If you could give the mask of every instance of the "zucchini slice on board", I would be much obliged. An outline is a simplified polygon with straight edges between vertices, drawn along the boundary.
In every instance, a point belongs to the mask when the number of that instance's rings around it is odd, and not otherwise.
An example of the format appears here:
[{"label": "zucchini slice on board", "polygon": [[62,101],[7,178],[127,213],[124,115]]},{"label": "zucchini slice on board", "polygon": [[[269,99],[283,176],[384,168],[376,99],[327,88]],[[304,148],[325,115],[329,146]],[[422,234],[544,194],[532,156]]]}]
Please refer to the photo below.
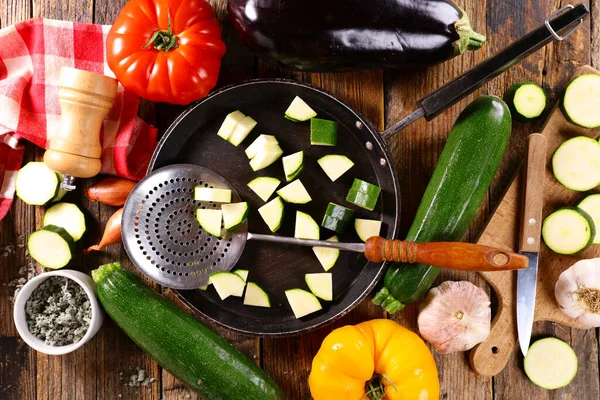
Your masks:
[{"label": "zucchini slice on board", "polygon": [[572,381],[576,374],[578,369],[578,362],[577,355],[569,345],[563,341],[553,337],[549,337],[534,342],[529,349],[527,355],[524,359],[524,370],[529,379],[536,385],[549,390],[557,389],[566,386]]},{"label": "zucchini slice on board", "polygon": [[305,204],[313,200],[300,180],[298,179],[287,185],[281,189],[276,192],[282,199],[288,203],[301,204]]},{"label": "zucchini slice on board", "polygon": [[534,82],[521,82],[513,85],[507,90],[504,96],[504,100],[510,109],[513,119],[525,122],[532,119],[539,117],[543,112],[546,107],[547,99],[543,88]]},{"label": "zucchini slice on board", "polygon": [[267,293],[257,284],[253,282],[248,282],[247,285],[243,303],[245,305],[263,307],[271,307],[270,303],[270,299]]},{"label": "zucchini slice on board", "polygon": [[198,222],[204,231],[216,237],[221,237],[222,215],[223,214],[221,210],[211,209],[202,209],[200,208],[196,210],[196,218]]},{"label": "zucchini slice on board", "polygon": [[311,145],[330,146],[335,146],[337,143],[337,136],[338,124],[334,121],[316,118],[312,118],[310,124],[310,139]]},{"label": "zucchini slice on board", "polygon": [[565,90],[561,105],[564,115],[574,124],[587,128],[595,128],[600,126],[600,76],[595,74],[584,74],[575,78],[570,82]]},{"label": "zucchini slice on board", "polygon": [[30,256],[45,268],[55,269],[59,269],[67,265],[73,257],[74,251],[74,241],[72,236],[63,228],[55,225],[48,225],[33,233],[29,236],[27,246]]},{"label": "zucchini slice on board", "polygon": [[236,110],[226,116],[222,124],[217,133],[218,136],[226,140],[228,140],[234,130],[240,121],[244,119],[246,116],[238,110]]},{"label": "zucchini slice on board", "polygon": [[287,182],[290,182],[298,177],[298,175],[302,172],[304,165],[304,151],[300,151],[284,157],[283,156],[282,161],[283,167]]},{"label": "zucchini slice on board", "polygon": [[222,301],[223,300],[230,296],[241,297],[246,283],[240,276],[234,273],[230,272],[217,272],[210,275],[210,281],[214,287]]},{"label": "zucchini slice on board", "polygon": [[552,158],[552,163],[553,173],[555,177],[562,185],[571,190],[578,191],[586,191],[592,189],[600,184],[600,142],[585,136],[579,136],[570,139],[561,144],[555,152]]},{"label": "zucchini slice on board", "polygon": [[[338,249],[322,247],[313,247],[312,249],[319,261],[325,271],[328,271],[334,266],[338,259],[340,254],[340,250]],[[340,242],[336,235],[331,237],[326,241]]]},{"label": "zucchini slice on board", "polygon": [[577,206],[579,208],[586,212],[593,219],[594,225],[596,229],[596,233],[593,240],[593,244],[600,244],[600,194],[593,194],[584,198]]},{"label": "zucchini slice on board", "polygon": [[326,174],[331,180],[331,181],[335,181],[351,168],[354,166],[354,163],[347,157],[343,155],[332,154],[321,157],[318,161],[318,163]]},{"label": "zucchini slice on board", "polygon": [[259,214],[260,214],[264,221],[272,232],[275,233],[281,226],[284,214],[284,204],[280,196],[275,198],[258,209]]},{"label": "zucchini slice on board", "polygon": [[305,102],[300,97],[296,96],[293,100],[288,108],[285,112],[285,117],[290,120],[296,122],[301,122],[306,121],[317,116],[317,113]]},{"label": "zucchini slice on board", "polygon": [[316,222],[310,215],[300,211],[296,211],[296,215],[295,232],[294,237],[300,239],[307,239],[320,240],[320,231],[319,226]]},{"label": "zucchini slice on board", "polygon": [[322,307],[317,297],[312,293],[302,289],[294,288],[295,289],[286,290],[285,294],[291,307],[296,319],[298,319],[322,309]]},{"label": "zucchini slice on board", "polygon": [[381,228],[382,222],[379,220],[360,219],[356,218],[354,226],[357,233],[360,239],[365,243],[370,237],[379,236]]},{"label": "zucchini slice on board", "polygon": [[85,216],[76,204],[69,203],[57,203],[45,211],[43,222],[44,226],[53,225],[64,228],[72,237],[74,241],[78,241],[82,237],[86,230],[86,225]]},{"label": "zucchini slice on board", "polygon": [[279,179],[271,177],[257,177],[251,181],[247,184],[249,188],[253,191],[264,201],[268,201],[271,196],[275,191],[281,182]]},{"label": "zucchini slice on board", "polygon": [[234,230],[243,224],[246,220],[247,216],[249,212],[249,207],[247,202],[239,202],[241,203],[223,204],[221,208],[223,215],[223,221],[225,229],[230,231]]},{"label": "zucchini slice on board", "polygon": [[66,192],[59,187],[62,180],[62,175],[55,172],[48,168],[46,164],[42,162],[29,162],[17,172],[15,184],[16,195],[27,204],[32,205],[45,205],[51,202],[60,200]]},{"label": "zucchini slice on board", "polygon": [[542,226],[542,236],[544,241],[549,248],[556,253],[568,255],[577,253],[584,250],[590,246],[595,238],[596,230],[591,216],[581,209],[573,207],[566,207],[558,210],[547,216],[544,220]]},{"label": "zucchini slice on board", "polygon": [[313,294],[318,297],[326,301],[332,301],[333,296],[332,281],[332,273],[312,273],[310,274],[305,274],[305,281],[307,285]]},{"label": "zucchini slice on board", "polygon": [[200,186],[196,186],[194,193],[194,200],[199,201],[217,202],[226,203],[230,203],[232,198],[232,194],[231,190],[227,189],[221,189],[211,188]]}]

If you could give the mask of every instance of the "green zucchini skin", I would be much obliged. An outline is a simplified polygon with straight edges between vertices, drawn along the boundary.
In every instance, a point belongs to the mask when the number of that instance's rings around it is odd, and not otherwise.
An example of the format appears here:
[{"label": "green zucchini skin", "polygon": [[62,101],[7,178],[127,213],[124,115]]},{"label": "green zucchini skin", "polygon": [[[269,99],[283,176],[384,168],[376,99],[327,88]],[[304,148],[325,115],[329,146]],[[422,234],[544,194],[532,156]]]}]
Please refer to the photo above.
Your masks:
[{"label": "green zucchini skin", "polygon": [[112,263],[100,267],[91,274],[97,284],[98,296],[107,313],[135,343],[148,353],[165,369],[189,387],[209,399],[238,399],[259,400],[284,399],[283,395],[276,383],[252,361],[241,353],[225,340],[178,307],[173,303],[144,284],[142,280],[132,273],[122,269],[119,263]]},{"label": "green zucchini skin", "polygon": [[[462,111],[452,129],[405,240],[420,241],[457,241],[462,239],[486,194],[503,157],[511,134],[512,124],[510,111],[504,101],[494,96],[482,96],[475,100]],[[388,267],[384,280],[384,286],[373,299],[374,303],[383,306],[388,312],[393,313],[403,308],[407,304],[414,302],[421,298],[430,287],[439,272],[439,268],[421,264],[394,263]]]}]

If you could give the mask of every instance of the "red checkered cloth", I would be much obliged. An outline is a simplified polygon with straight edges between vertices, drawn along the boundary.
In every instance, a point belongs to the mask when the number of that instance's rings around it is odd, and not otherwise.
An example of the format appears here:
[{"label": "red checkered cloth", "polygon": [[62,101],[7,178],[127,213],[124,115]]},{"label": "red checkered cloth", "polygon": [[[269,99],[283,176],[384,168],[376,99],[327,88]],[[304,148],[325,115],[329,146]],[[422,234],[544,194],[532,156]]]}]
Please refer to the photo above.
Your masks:
[{"label": "red checkered cloth", "polygon": [[[48,147],[51,136],[57,130],[60,117],[60,109],[57,95],[60,67],[67,66],[115,77],[106,64],[105,42],[110,26],[61,21],[35,18],[0,30],[0,220],[7,214],[13,199],[16,174],[22,163],[24,149],[19,143],[20,139],[24,139],[44,148]],[[139,97],[119,85],[118,90],[112,109],[104,121],[101,137],[103,147],[102,162],[102,173],[120,176],[138,181],[143,175],[156,143],[157,130],[137,117]]]}]

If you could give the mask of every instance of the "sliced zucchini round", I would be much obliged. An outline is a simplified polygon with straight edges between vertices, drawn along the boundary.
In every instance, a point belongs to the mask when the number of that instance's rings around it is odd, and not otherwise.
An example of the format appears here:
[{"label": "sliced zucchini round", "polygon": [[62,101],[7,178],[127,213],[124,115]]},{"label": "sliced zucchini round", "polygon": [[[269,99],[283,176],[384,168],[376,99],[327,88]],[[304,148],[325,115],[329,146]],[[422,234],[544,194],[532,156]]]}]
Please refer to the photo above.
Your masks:
[{"label": "sliced zucchini round", "polygon": [[596,230],[591,216],[581,209],[573,207],[565,207],[554,212],[545,218],[542,225],[542,236],[544,241],[549,248],[556,253],[568,255],[577,253],[586,249],[591,245],[596,234]]},{"label": "sliced zucchini round", "polygon": [[74,241],[72,236],[63,228],[55,225],[48,225],[33,233],[29,236],[27,246],[30,256],[45,268],[56,269],[62,268],[68,264],[72,258],[74,253]]},{"label": "sliced zucchini round", "polygon": [[578,191],[586,191],[592,189],[600,184],[600,142],[585,136],[579,136],[568,140],[561,144],[555,152],[552,158],[552,163],[553,173],[555,177],[562,185],[571,190]]},{"label": "sliced zucchini round", "polygon": [[566,386],[572,381],[576,374],[578,369],[578,362],[577,355],[569,345],[563,341],[556,338],[551,337],[539,340],[533,343],[529,349],[527,355],[524,360],[524,366],[525,372],[529,379],[536,385],[549,390],[557,389]]},{"label": "sliced zucchini round", "polygon": [[561,104],[565,116],[574,124],[587,128],[595,128],[600,126],[600,76],[595,74],[583,74],[573,79],[568,85],[565,91]]},{"label": "sliced zucchini round", "polygon": [[86,230],[86,225],[85,216],[76,204],[69,203],[57,203],[45,211],[43,222],[44,226],[51,225],[59,226],[65,229],[72,237],[74,241],[78,241],[82,237]]},{"label": "sliced zucchini round", "polygon": [[[584,198],[577,206],[591,216],[591,217],[594,222],[594,226],[600,228],[600,194],[593,194]],[[596,234],[593,240],[593,244],[600,244],[600,233],[599,229],[596,229]]]},{"label": "sliced zucchini round", "polygon": [[513,85],[507,90],[504,96],[504,100],[510,108],[511,114],[515,120],[525,121],[539,117],[546,107],[547,98],[542,87],[533,82],[521,82]]},{"label": "sliced zucchini round", "polygon": [[56,200],[64,195],[65,192],[60,189],[61,176],[53,171],[43,162],[29,162],[17,172],[15,185],[16,195],[27,204],[32,205],[44,205]]}]

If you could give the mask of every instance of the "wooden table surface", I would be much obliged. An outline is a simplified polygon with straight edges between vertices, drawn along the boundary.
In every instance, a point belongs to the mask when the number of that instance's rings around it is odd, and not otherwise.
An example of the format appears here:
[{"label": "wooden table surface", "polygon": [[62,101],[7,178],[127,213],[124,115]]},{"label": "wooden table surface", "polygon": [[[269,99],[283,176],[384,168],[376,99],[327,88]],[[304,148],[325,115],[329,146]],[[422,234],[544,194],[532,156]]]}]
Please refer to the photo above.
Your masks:
[{"label": "wooden table surface", "polygon": [[[20,267],[33,264],[22,246],[28,235],[41,226],[43,210],[16,200],[9,214],[0,224],[0,399],[7,399],[193,399],[197,397],[150,359],[108,318],[94,339],[76,352],[63,356],[49,356],[35,352],[20,340],[13,323],[10,281],[18,277]],[[297,79],[328,90],[356,108],[379,129],[389,126],[414,109],[416,100],[476,64],[542,23],[544,18],[567,2],[557,0],[459,0],[459,5],[467,11],[476,30],[488,36],[484,48],[425,71],[413,72],[385,71],[327,74],[296,73],[279,69],[258,59],[242,45],[234,34],[225,17],[226,0],[211,0],[224,24],[224,35],[228,50],[221,73],[219,86],[257,77],[284,77]],[[462,108],[478,94],[502,94],[510,84],[526,79],[541,83],[554,103],[557,94],[577,67],[586,63],[600,68],[600,1],[586,1],[594,14],[567,41],[544,48],[431,122],[419,121],[394,138],[391,147],[402,190],[402,233],[407,231],[453,122]],[[579,371],[573,382],[566,388],[554,391],[545,391],[533,385],[522,372],[522,359],[516,348],[505,370],[494,378],[479,377],[469,367],[467,354],[461,353],[443,356],[434,352],[440,376],[442,399],[599,399],[598,331],[568,329],[553,323],[538,322],[534,327],[534,337],[557,336],[571,344],[579,356]],[[310,399],[307,381],[312,359],[325,335],[336,327],[375,318],[390,317],[415,331],[417,307],[412,305],[393,316],[386,315],[367,299],[344,318],[311,334],[287,339],[257,339],[234,334],[221,329],[216,330],[251,357],[279,383],[289,399]],[[126,0],[0,0],[0,28],[34,17],[110,24]],[[539,130],[544,118],[529,124],[515,123],[509,149],[479,215],[472,223],[468,239],[476,239],[499,200],[523,157],[526,136]],[[85,201],[80,191],[72,195],[98,224],[93,224],[84,240],[91,243],[97,240],[114,208]],[[114,246],[99,254],[77,257],[73,264],[77,269],[88,271],[105,262],[120,260],[132,268],[121,246]],[[140,111],[146,119],[156,124],[162,133],[183,107],[145,104]],[[126,385],[129,377],[138,366],[155,379],[149,386],[138,387]],[[436,282],[451,279],[467,279],[489,290],[482,278],[475,274],[443,272]],[[42,151],[28,145],[26,160],[41,159]]]}]

